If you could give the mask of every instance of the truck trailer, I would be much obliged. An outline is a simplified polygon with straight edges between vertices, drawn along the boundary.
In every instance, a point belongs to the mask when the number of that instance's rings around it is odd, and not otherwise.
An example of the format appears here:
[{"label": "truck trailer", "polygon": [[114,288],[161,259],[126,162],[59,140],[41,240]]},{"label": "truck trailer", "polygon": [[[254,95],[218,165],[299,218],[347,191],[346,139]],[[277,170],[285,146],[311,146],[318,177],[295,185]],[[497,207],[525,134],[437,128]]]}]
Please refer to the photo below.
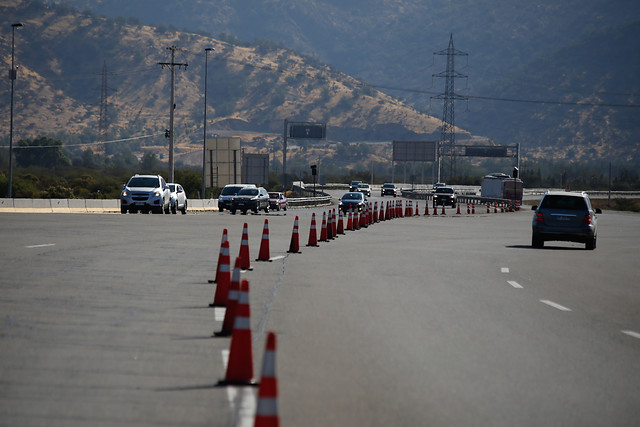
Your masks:
[{"label": "truck trailer", "polygon": [[516,200],[521,203],[523,196],[523,182],[518,178],[514,178],[502,173],[494,173],[483,177],[481,187],[481,197],[486,198]]}]

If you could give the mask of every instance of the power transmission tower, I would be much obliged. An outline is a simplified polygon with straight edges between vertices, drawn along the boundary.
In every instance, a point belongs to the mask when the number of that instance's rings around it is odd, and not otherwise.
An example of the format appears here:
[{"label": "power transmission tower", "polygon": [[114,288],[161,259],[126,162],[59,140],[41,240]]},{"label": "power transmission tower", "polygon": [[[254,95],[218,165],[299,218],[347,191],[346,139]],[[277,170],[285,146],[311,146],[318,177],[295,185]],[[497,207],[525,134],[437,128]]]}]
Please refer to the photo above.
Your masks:
[{"label": "power transmission tower", "polygon": [[467,78],[468,76],[455,71],[455,56],[468,56],[468,53],[455,49],[451,33],[448,48],[434,53],[434,55],[446,55],[447,59],[446,70],[437,74],[433,74],[432,77],[445,77],[445,92],[431,98],[443,99],[443,113],[441,133],[438,149],[437,162],[438,166],[437,174],[438,182],[441,182],[442,159],[447,156],[449,160],[449,178],[454,176],[454,172],[455,161],[454,157],[455,135],[455,113],[454,108],[456,100],[467,100],[468,97],[456,94],[455,91],[455,78]]},{"label": "power transmission tower", "polygon": [[[107,136],[109,123],[108,122],[108,89],[107,78],[108,74],[107,70],[106,59],[103,63],[103,66],[101,74],[102,78],[101,87],[101,95],[100,104],[99,121],[98,125],[99,131],[102,141],[107,141]],[[105,148],[105,155],[106,153],[106,146]]]},{"label": "power transmission tower", "polygon": [[169,177],[168,182],[174,182],[174,115],[175,105],[174,98],[175,66],[187,68],[188,63],[175,63],[175,52],[177,48],[174,44],[166,49],[171,51],[171,62],[159,62],[158,64],[162,66],[162,68],[169,67],[171,71],[170,119],[170,126],[168,130],[165,134],[169,139]]}]

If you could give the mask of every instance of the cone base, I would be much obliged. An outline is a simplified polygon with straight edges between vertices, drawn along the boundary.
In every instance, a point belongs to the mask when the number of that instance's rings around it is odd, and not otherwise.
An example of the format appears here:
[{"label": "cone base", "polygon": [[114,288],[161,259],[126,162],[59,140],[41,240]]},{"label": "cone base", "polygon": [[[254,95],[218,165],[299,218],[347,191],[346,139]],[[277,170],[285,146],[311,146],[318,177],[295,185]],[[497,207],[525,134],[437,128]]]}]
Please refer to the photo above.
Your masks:
[{"label": "cone base", "polygon": [[209,279],[208,282],[209,283],[217,283],[217,280],[214,279],[214,280]]},{"label": "cone base", "polygon": [[232,331],[221,331],[223,330],[216,332],[213,333],[212,337],[228,337],[232,335]]},{"label": "cone base", "polygon": [[221,303],[217,303],[213,302],[208,304],[209,307],[226,307],[226,304]]},{"label": "cone base", "polygon": [[256,387],[260,384],[253,379],[248,381],[230,380],[223,379],[218,381],[217,386],[247,386]]},{"label": "cone base", "polygon": [[272,260],[270,259],[255,259],[256,262],[272,262]]}]

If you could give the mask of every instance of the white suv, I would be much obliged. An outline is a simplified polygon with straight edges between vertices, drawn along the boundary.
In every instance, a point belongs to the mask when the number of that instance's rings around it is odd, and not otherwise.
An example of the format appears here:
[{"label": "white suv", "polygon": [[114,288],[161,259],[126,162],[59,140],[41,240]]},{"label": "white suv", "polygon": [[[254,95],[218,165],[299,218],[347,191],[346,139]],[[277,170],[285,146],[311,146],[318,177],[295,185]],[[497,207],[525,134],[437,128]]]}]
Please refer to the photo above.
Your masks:
[{"label": "white suv", "polygon": [[129,180],[127,184],[122,186],[123,190],[120,197],[122,214],[128,213],[136,213],[140,211],[147,213],[150,211],[161,214],[170,212],[171,194],[169,187],[163,177],[159,175],[140,175],[136,174]]}]

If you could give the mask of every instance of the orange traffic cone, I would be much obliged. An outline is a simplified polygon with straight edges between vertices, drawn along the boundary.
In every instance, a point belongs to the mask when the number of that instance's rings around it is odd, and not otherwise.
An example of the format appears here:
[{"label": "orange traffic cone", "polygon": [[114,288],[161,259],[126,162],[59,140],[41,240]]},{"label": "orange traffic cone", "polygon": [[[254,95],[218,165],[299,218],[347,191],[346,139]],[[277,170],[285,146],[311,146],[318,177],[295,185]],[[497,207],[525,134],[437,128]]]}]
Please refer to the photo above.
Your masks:
[{"label": "orange traffic cone", "polygon": [[335,238],[339,237],[336,235],[338,234],[337,229],[338,223],[336,213],[334,208],[332,211],[332,217],[333,237]]},{"label": "orange traffic cone", "polygon": [[490,212],[490,202],[487,202],[487,214],[491,213]]},{"label": "orange traffic cone", "polygon": [[343,211],[340,208],[338,213],[339,217],[337,229],[337,234],[345,234],[344,225]]},{"label": "orange traffic cone", "polygon": [[316,247],[318,246],[316,226],[316,220],[315,213],[313,213],[311,223],[309,237],[307,246],[312,246]]},{"label": "orange traffic cone", "polygon": [[472,202],[472,214],[475,215],[475,202]]},{"label": "orange traffic cone", "polygon": [[255,261],[271,261],[270,257],[269,238],[269,234],[268,219],[265,219],[263,229],[263,233],[258,257]]},{"label": "orange traffic cone", "polygon": [[458,202],[457,206],[457,210],[456,214],[459,215],[461,214],[460,208],[460,204]]},{"label": "orange traffic cone", "polygon": [[347,230],[353,230],[353,218],[352,211],[350,208],[348,212],[347,226]]},{"label": "orange traffic cone", "polygon": [[225,379],[220,381],[218,385],[255,385],[253,368],[252,335],[250,324],[249,283],[246,279],[242,279],[239,296],[236,310]]},{"label": "orange traffic cone", "polygon": [[226,227],[223,231],[221,245],[218,260],[218,265],[217,263],[215,278],[212,280],[208,280],[209,283],[216,283],[218,279],[218,276],[221,263],[223,250],[222,248],[222,244],[226,241],[228,240],[228,233]]},{"label": "orange traffic cone", "polygon": [[252,267],[250,265],[249,242],[248,241],[248,227],[247,223],[244,223],[241,244],[240,249],[239,256],[241,260],[241,268],[244,270],[252,270]]},{"label": "orange traffic cone", "polygon": [[326,212],[323,212],[323,218],[321,228],[321,232],[319,242],[324,242],[328,241],[327,231]]},{"label": "orange traffic cone", "polygon": [[293,230],[290,245],[290,249],[289,247],[288,253],[301,253],[299,249],[299,239],[298,220],[298,216],[296,216],[294,222]]},{"label": "orange traffic cone", "polygon": [[419,211],[419,205],[417,201],[416,200],[415,215],[416,216],[420,216]]},{"label": "orange traffic cone", "polygon": [[230,279],[230,265],[229,242],[225,241],[222,245],[223,254],[215,293],[213,302],[208,305],[211,307],[222,306],[226,306],[229,289]]},{"label": "orange traffic cone", "polygon": [[445,209],[445,204],[443,201],[441,214],[444,215],[446,214]]},{"label": "orange traffic cone", "polygon": [[327,231],[327,240],[333,240],[334,238],[334,234],[333,219],[332,212],[330,209],[328,214]]},{"label": "orange traffic cone", "polygon": [[215,336],[230,336],[232,332],[240,289],[240,259],[236,258],[228,294],[226,310],[221,331],[214,333]]},{"label": "orange traffic cone", "polygon": [[467,202],[467,213],[469,216],[470,212],[470,204],[471,203]]},{"label": "orange traffic cone", "polygon": [[434,216],[438,215],[437,208],[437,204],[434,199],[433,206],[433,214]]},{"label": "orange traffic cone", "polygon": [[257,408],[254,423],[254,427],[277,427],[280,425],[278,416],[277,403],[278,392],[276,372],[276,335],[272,332],[268,332],[260,382],[258,392]]}]

